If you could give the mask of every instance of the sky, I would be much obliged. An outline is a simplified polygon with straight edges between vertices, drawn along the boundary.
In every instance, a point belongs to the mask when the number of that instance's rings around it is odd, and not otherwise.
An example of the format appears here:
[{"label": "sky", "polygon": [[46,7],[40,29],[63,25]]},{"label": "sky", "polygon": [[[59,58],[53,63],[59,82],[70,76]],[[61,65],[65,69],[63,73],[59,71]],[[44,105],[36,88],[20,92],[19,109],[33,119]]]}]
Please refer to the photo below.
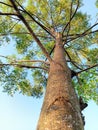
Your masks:
[{"label": "sky", "polygon": [[[36,130],[36,127],[38,119],[40,114],[43,98],[39,99],[37,99],[30,97],[24,96],[20,94],[15,94],[14,97],[11,97],[7,95],[8,94],[2,92],[2,86],[0,86],[0,130]],[[83,111],[83,113],[85,116],[86,123],[85,128],[85,130],[98,130],[98,106],[92,101],[90,101],[87,108]],[[86,5],[82,8],[83,12],[88,12],[86,13],[91,14],[93,15],[92,24],[95,20],[94,17],[95,17],[97,10],[97,8],[95,11],[95,7],[94,4],[95,0],[84,0],[85,4]],[[0,49],[0,55],[6,55],[8,53],[14,53],[14,48],[9,47],[5,46],[4,47]]]}]

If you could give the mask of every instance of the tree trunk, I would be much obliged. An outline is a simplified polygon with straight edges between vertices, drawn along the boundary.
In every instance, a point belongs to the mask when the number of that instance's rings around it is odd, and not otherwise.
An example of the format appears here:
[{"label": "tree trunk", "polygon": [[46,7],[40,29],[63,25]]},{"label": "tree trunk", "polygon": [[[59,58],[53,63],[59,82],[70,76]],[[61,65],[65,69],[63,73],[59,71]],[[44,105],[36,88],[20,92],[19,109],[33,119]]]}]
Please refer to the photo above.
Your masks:
[{"label": "tree trunk", "polygon": [[64,54],[64,48],[62,42],[62,38],[60,34],[58,34],[56,41],[55,49],[54,52],[54,56],[53,60],[50,64],[50,68],[48,80],[45,97],[40,116],[37,128],[37,130],[84,130],[83,122],[82,120],[80,108],[79,101],[71,82],[71,73],[68,67],[67,66],[66,60]]}]

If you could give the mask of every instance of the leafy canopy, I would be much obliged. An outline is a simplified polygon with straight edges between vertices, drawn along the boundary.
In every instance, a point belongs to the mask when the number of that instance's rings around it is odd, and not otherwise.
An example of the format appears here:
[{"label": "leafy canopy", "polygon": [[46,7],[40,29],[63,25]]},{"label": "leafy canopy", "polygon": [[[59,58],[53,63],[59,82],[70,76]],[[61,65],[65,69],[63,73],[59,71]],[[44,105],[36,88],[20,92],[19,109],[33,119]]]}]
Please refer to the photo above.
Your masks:
[{"label": "leafy canopy", "polygon": [[[0,54],[0,82],[3,87],[5,92],[8,92],[8,94],[13,95],[17,91],[23,94],[30,96],[40,97],[43,93],[46,85],[48,74],[49,66],[49,62],[53,56],[53,51],[55,43],[55,38],[54,32],[58,32],[62,34],[62,38],[64,45],[65,51],[65,55],[69,68],[76,72],[76,76],[72,80],[73,84],[75,87],[77,93],[81,96],[87,101],[91,99],[98,101],[98,90],[97,92],[98,86],[98,50],[98,21],[92,24],[91,21],[90,16],[82,12],[82,7],[83,5],[82,0],[24,0],[8,0],[1,0],[0,5],[0,43],[1,49],[3,45],[7,44],[7,48],[11,44],[15,49],[15,54],[5,55]],[[96,5],[98,8],[98,1],[96,1]]]}]

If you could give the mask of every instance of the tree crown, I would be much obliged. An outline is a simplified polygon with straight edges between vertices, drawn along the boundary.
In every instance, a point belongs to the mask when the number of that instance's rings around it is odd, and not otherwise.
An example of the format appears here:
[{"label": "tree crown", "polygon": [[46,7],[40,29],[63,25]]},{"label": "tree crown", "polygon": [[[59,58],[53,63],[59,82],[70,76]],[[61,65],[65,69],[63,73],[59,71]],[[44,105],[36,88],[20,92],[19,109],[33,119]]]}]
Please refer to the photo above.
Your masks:
[{"label": "tree crown", "polygon": [[[78,94],[84,98],[86,102],[90,99],[97,101],[98,99],[98,94],[96,90],[98,89],[98,30],[98,21],[92,24],[90,20],[90,16],[85,13],[83,13],[81,8],[83,5],[81,0],[42,0],[44,1],[36,0],[25,0],[25,4],[23,0],[18,1],[18,0],[4,0],[0,2],[0,16],[1,14],[0,21],[0,39],[1,41],[0,45],[3,46],[6,42],[8,47],[10,42],[15,49],[15,54],[9,55],[0,55],[0,80],[5,92],[8,92],[11,96],[17,91],[30,96],[34,96],[39,97],[43,94],[43,90],[46,85],[48,75],[49,65],[52,59],[55,45],[56,35],[58,33],[62,34],[62,39],[65,50],[65,57],[67,61],[68,65],[71,70],[75,71],[75,77],[73,77],[72,81]],[[96,1],[96,5],[98,6],[98,1]],[[32,79],[33,76],[33,81]]]}]

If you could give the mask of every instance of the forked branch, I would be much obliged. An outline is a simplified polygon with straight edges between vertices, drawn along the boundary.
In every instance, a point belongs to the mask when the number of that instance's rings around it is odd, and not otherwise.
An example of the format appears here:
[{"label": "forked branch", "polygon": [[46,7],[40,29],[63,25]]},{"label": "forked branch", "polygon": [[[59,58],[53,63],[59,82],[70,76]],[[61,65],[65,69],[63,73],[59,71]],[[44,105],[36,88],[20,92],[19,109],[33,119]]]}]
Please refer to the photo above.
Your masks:
[{"label": "forked branch", "polygon": [[[46,27],[35,19],[36,18],[32,17],[36,15],[32,14],[25,9],[24,8],[24,7],[19,4],[20,3],[16,1],[21,8],[22,8],[23,12],[24,12],[37,24],[50,35],[54,38],[55,38],[53,34],[51,33],[50,29]],[[39,18],[38,17],[38,19],[39,19]]]},{"label": "forked branch", "polygon": [[77,75],[83,72],[91,69],[98,66],[98,64],[96,64],[94,65],[89,67],[85,69],[78,72],[77,71]]},{"label": "forked branch", "polygon": [[67,51],[65,49],[65,52],[70,60],[71,63],[77,68],[82,71],[82,68],[81,68],[74,63],[71,58]]},{"label": "forked branch", "polygon": [[[68,27],[71,22],[76,14],[79,7],[79,0],[78,0],[76,9],[75,9],[75,11],[71,17],[68,23],[65,25],[65,27],[63,28],[63,31],[62,31],[62,36],[64,33],[65,30],[66,30],[67,27]],[[73,5],[71,4],[71,6]],[[72,11],[71,12],[72,13]],[[72,8],[72,7],[71,8]],[[72,9],[71,9],[72,10]]]},{"label": "forked branch", "polygon": [[[21,11],[25,13],[37,24],[45,31],[54,38],[55,38],[51,32],[49,28],[45,27],[42,23],[38,22],[33,16],[35,16],[37,19],[37,16],[33,15],[35,14],[32,14],[23,8],[24,7],[20,5],[19,2],[15,1],[17,2],[17,4],[22,8],[17,10]],[[11,15],[16,15],[17,17],[17,14],[11,13],[1,13],[1,15],[8,15],[6,16]],[[5,3],[4,2],[0,2],[0,3],[10,7],[13,8],[13,6]],[[39,18],[38,17],[38,19],[39,19]]]},{"label": "forked branch", "polygon": [[30,26],[27,22],[23,16],[20,12],[15,3],[14,0],[10,0],[10,1],[12,4],[18,15],[18,16],[22,21],[32,36],[39,46],[44,54],[51,63],[52,60],[50,56],[40,41],[33,31]]},{"label": "forked branch", "polygon": [[[98,32],[98,29],[93,31],[80,34],[70,34],[69,37],[70,37],[65,44],[66,44],[77,39],[81,37],[84,37],[91,34],[96,33]],[[63,41],[65,39],[64,37]]]},{"label": "forked branch", "polygon": [[73,1],[71,3],[70,14],[70,18],[68,26],[67,35],[66,33],[66,38],[64,39],[67,39],[70,29],[70,26],[72,13]]}]

